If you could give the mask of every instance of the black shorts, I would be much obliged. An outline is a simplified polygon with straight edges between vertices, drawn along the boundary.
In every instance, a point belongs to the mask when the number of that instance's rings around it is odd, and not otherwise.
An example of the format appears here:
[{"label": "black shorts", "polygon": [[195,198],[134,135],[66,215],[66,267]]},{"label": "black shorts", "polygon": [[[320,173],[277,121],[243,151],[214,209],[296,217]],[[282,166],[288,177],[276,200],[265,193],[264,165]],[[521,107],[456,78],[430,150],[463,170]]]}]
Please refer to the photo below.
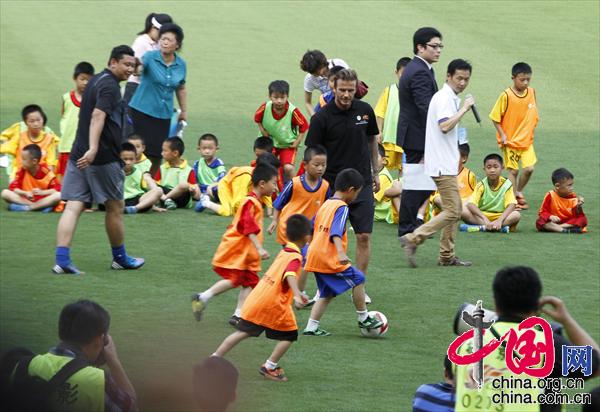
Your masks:
[{"label": "black shorts", "polygon": [[[177,198],[172,198],[172,199],[176,204],[178,209],[179,208],[186,208],[190,201],[191,197],[191,192],[187,191],[179,197]],[[164,194],[166,195],[173,189],[169,189],[161,186],[161,190],[162,189]]]},{"label": "black shorts", "polygon": [[[125,199],[125,206],[137,206],[142,196],[142,195],[127,199]],[[142,213],[146,212],[151,209],[151,206],[147,207],[142,209],[138,208],[138,213]]]},{"label": "black shorts", "polygon": [[372,233],[373,227],[375,204],[374,196],[371,183],[367,184],[365,183],[356,200],[349,204],[349,219],[355,233]]},{"label": "black shorts", "polygon": [[261,335],[263,331],[265,331],[266,337],[270,339],[282,341],[290,341],[292,342],[297,341],[298,335],[298,330],[288,331],[279,331],[275,330],[259,325],[253,323],[240,318],[236,326],[238,330],[246,333],[253,337],[257,337]]}]

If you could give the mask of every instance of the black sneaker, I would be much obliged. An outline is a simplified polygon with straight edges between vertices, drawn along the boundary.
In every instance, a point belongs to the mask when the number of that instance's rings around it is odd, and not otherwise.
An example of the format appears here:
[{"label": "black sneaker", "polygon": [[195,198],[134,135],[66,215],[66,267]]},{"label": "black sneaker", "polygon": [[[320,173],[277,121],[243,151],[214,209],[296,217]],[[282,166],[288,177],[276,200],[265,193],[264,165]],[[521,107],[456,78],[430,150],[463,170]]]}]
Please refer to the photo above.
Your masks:
[{"label": "black sneaker", "polygon": [[229,325],[236,327],[239,322],[241,318],[235,315],[232,315],[228,321]]}]

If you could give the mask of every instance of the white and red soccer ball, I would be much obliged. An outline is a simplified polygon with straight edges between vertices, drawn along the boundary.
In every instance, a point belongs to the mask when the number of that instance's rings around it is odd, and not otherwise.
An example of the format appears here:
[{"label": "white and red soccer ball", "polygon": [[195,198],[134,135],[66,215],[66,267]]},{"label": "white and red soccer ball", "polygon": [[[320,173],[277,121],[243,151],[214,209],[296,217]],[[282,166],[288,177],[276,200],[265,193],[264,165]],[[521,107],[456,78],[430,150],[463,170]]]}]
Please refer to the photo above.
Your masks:
[{"label": "white and red soccer ball", "polygon": [[365,337],[374,338],[378,338],[384,336],[387,332],[389,328],[387,317],[382,313],[378,311],[369,311],[368,314],[383,322],[381,326],[377,328],[371,329],[360,328],[361,334]]}]

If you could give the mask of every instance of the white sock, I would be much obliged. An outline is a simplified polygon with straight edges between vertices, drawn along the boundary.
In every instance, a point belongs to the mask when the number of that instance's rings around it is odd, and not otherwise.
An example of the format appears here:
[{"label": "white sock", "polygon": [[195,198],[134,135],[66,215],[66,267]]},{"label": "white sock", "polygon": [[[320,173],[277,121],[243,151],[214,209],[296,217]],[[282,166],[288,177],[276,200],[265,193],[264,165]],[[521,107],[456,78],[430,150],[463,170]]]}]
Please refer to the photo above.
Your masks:
[{"label": "white sock", "polygon": [[270,370],[273,370],[277,368],[278,364],[275,362],[273,362],[268,359],[267,359],[265,363],[266,368]]},{"label": "white sock", "polygon": [[214,293],[209,289],[199,294],[199,299],[203,301],[205,303],[209,301],[214,295]]},{"label": "white sock", "polygon": [[319,321],[309,318],[306,328],[307,331],[315,331],[318,329],[319,325]]},{"label": "white sock", "polygon": [[361,322],[365,321],[368,317],[368,311],[366,310],[362,311],[358,311],[358,309],[356,312],[358,316],[358,321]]},{"label": "white sock", "polygon": [[216,352],[212,354],[211,357],[220,357],[220,354],[219,356]]},{"label": "white sock", "polygon": [[241,309],[236,309],[234,313],[234,316],[241,317]]},{"label": "white sock", "polygon": [[417,214],[417,219],[424,220],[424,215],[420,213]]}]

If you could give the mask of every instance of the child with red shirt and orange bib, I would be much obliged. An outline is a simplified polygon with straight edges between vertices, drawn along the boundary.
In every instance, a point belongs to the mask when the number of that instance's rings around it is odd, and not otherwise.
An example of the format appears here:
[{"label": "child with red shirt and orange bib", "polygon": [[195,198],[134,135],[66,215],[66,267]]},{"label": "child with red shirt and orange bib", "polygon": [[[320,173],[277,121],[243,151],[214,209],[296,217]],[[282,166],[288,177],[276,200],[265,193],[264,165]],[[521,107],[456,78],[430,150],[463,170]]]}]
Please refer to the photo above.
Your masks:
[{"label": "child with red shirt and orange bib", "polygon": [[583,233],[587,232],[587,218],[584,213],[582,207],[584,203],[583,197],[577,196],[573,190],[574,175],[565,168],[559,168],[552,173],[552,182],[554,185],[554,190],[548,192],[545,196],[538,214],[538,218],[536,222],[536,227],[538,231],[543,231],[563,233]]},{"label": "child with red shirt and orange bib", "polygon": [[302,306],[308,302],[308,297],[301,292],[304,287],[306,279],[305,273],[301,275],[302,257],[300,251],[310,238],[310,224],[307,218],[299,213],[289,217],[286,223],[286,236],[289,241],[279,253],[270,268],[249,295],[241,310],[241,318],[236,326],[238,330],[226,338],[217,349],[213,355],[222,357],[240,342],[250,337],[258,337],[264,330],[268,339],[279,341],[270,356],[260,368],[259,373],[268,379],[282,382],[288,380],[282,368],[278,366],[278,362],[296,340],[298,336],[298,330],[296,320],[291,303]]},{"label": "child with red shirt and orange bib", "polygon": [[208,302],[211,298],[233,288],[242,287],[239,294],[237,307],[229,322],[234,327],[239,320],[242,306],[248,295],[257,284],[259,280],[257,273],[261,270],[261,260],[269,259],[269,254],[263,247],[263,212],[264,204],[262,200],[264,196],[269,196],[276,190],[278,171],[272,166],[265,164],[259,164],[252,172],[252,180],[253,188],[242,201],[235,214],[232,224],[228,226],[219,246],[212,260],[213,269],[222,279],[205,291],[192,296],[192,311],[199,322]]}]

